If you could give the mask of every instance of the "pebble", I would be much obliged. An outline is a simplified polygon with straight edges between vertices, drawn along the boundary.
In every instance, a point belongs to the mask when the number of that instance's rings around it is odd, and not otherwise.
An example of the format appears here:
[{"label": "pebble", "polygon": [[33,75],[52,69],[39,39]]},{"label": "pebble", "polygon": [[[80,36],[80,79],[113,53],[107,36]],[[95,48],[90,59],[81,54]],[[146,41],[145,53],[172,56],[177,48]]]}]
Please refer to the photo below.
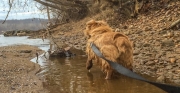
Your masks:
[{"label": "pebble", "polygon": [[162,46],[170,47],[171,46],[175,46],[175,45],[172,39],[165,39],[167,40],[162,40],[161,45]]},{"label": "pebble", "polygon": [[145,64],[149,66],[155,65],[155,62],[153,61],[149,61]]},{"label": "pebble", "polygon": [[137,50],[136,49],[133,53],[133,55],[138,55],[140,52]]},{"label": "pebble", "polygon": [[156,81],[160,83],[164,83],[165,82],[165,78],[164,75],[162,75],[158,77]]},{"label": "pebble", "polygon": [[170,58],[170,62],[173,63],[175,63],[176,59],[177,58]]},{"label": "pebble", "polygon": [[169,70],[170,69],[172,69],[172,67],[173,66],[169,65],[165,68]]},{"label": "pebble", "polygon": [[4,54],[0,53],[0,57],[4,56],[2,55]]}]

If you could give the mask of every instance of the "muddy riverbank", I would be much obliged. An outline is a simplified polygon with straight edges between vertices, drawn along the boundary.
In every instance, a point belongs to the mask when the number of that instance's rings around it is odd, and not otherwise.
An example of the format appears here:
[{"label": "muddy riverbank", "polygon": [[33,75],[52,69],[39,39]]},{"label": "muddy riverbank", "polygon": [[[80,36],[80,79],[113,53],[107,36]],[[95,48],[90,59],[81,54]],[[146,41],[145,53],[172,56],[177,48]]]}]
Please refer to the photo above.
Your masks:
[{"label": "muddy riverbank", "polygon": [[36,76],[36,74],[40,69],[40,68],[39,64],[31,62],[30,59],[31,59],[36,56],[35,53],[37,52],[42,53],[44,52],[37,47],[36,47],[28,45],[17,45],[13,46],[8,46],[0,47],[0,86],[0,92],[3,93],[27,93],[31,92],[36,93],[46,93],[46,91],[43,87],[42,81]]},{"label": "muddy riverbank", "polygon": [[49,42],[47,40],[44,42],[40,39],[28,39],[27,36],[23,37],[5,37],[2,35],[0,35],[0,78],[0,92],[3,93],[27,93],[31,92],[36,93],[46,93],[46,91],[43,87],[42,81],[37,77],[36,73],[41,69],[39,64],[35,63],[32,62],[31,59],[36,57],[36,53],[42,54],[46,49],[44,48],[49,48],[41,44]]}]

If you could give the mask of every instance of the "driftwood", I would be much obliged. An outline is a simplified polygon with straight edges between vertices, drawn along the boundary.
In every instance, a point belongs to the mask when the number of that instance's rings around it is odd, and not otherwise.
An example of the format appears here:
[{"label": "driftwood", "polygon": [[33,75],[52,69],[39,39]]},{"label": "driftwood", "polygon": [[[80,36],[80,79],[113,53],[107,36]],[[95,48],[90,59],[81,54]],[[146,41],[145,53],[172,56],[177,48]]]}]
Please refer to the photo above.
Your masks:
[{"label": "driftwood", "polygon": [[180,19],[179,19],[175,21],[169,26],[169,29],[171,29],[175,27],[176,25],[180,24]]},{"label": "driftwood", "polygon": [[72,47],[64,47],[63,45],[61,46],[58,45],[56,41],[55,43],[55,39],[52,35],[50,31],[52,29],[49,27],[45,30],[47,31],[46,35],[49,37],[49,41],[50,39],[52,43],[57,46],[57,49],[55,51],[51,52],[52,50],[52,45],[50,42],[50,50],[49,48],[48,52],[50,55],[50,57],[56,56],[63,57],[70,57],[76,55],[72,53],[71,54],[70,48]]}]

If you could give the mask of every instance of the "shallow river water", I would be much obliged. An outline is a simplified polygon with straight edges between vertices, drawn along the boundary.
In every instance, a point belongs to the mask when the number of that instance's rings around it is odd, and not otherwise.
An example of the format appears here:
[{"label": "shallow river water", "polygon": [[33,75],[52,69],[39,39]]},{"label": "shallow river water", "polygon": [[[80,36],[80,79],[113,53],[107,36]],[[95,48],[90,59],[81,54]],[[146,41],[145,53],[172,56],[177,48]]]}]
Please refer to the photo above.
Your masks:
[{"label": "shallow river water", "polygon": [[[90,73],[86,70],[85,65],[86,60],[87,58],[83,52],[75,49],[71,52],[76,53],[76,56],[69,58],[51,57],[47,59],[42,55],[40,55],[40,59],[38,61],[41,66],[42,70],[37,75],[41,77],[43,80],[43,84],[46,89],[51,93],[167,93],[154,86],[147,83],[136,80],[120,75],[119,75],[115,78],[111,80],[104,80],[105,76],[104,75],[96,65],[92,68]],[[44,42],[43,43],[41,39],[27,39],[27,37],[4,37],[0,34],[0,46],[4,46],[16,44],[25,44],[37,46],[42,49],[46,51],[49,47],[48,43],[49,41],[48,40]],[[36,60],[35,59],[35,58],[31,60],[32,61]],[[14,42],[14,41],[18,41],[19,42]]]}]

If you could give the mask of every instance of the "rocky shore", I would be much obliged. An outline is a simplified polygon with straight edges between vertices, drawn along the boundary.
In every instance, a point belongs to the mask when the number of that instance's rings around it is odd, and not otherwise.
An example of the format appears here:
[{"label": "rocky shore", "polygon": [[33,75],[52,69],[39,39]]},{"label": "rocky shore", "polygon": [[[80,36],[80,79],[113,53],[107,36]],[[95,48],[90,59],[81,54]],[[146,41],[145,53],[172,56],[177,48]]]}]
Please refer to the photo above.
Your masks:
[{"label": "rocky shore", "polygon": [[[85,49],[86,41],[86,39],[83,34],[83,30],[85,29],[85,23],[91,19],[100,20],[106,20],[109,24],[114,30],[115,31],[121,32],[128,36],[133,42],[134,46],[134,71],[137,72],[151,76],[156,77],[158,82],[165,82],[170,80],[171,82],[175,82],[176,84],[180,84],[180,36],[180,31],[179,24],[173,28],[170,28],[171,25],[180,18],[180,2],[175,2],[177,3],[172,3],[168,5],[166,9],[162,9],[154,11],[152,11],[146,14],[139,15],[137,19],[130,19],[125,22],[114,23],[113,22],[113,15],[112,17],[108,17],[105,15],[101,15],[107,13],[108,15],[108,11],[105,11],[101,14],[94,16],[90,18],[86,18],[83,20],[77,22],[73,22],[59,26],[50,30],[54,39],[57,43],[65,43],[72,47],[83,50]],[[114,22],[116,22],[116,20],[114,20]]]},{"label": "rocky shore", "polygon": [[[170,79],[169,80],[180,84],[180,37],[180,31],[176,30],[170,31],[172,30],[168,30],[156,31],[151,28],[151,30],[145,31],[141,29],[137,30],[133,30],[132,28],[128,29],[120,29],[121,32],[125,34],[133,41],[134,47],[134,70],[143,74],[147,74],[151,76],[157,77],[158,82],[159,81],[166,82],[166,79]],[[79,33],[68,35],[63,35],[58,37],[62,37],[58,40],[64,42],[67,44],[72,47],[76,47],[74,48],[79,49],[85,50],[86,39],[83,37],[83,33],[79,32]]]}]

